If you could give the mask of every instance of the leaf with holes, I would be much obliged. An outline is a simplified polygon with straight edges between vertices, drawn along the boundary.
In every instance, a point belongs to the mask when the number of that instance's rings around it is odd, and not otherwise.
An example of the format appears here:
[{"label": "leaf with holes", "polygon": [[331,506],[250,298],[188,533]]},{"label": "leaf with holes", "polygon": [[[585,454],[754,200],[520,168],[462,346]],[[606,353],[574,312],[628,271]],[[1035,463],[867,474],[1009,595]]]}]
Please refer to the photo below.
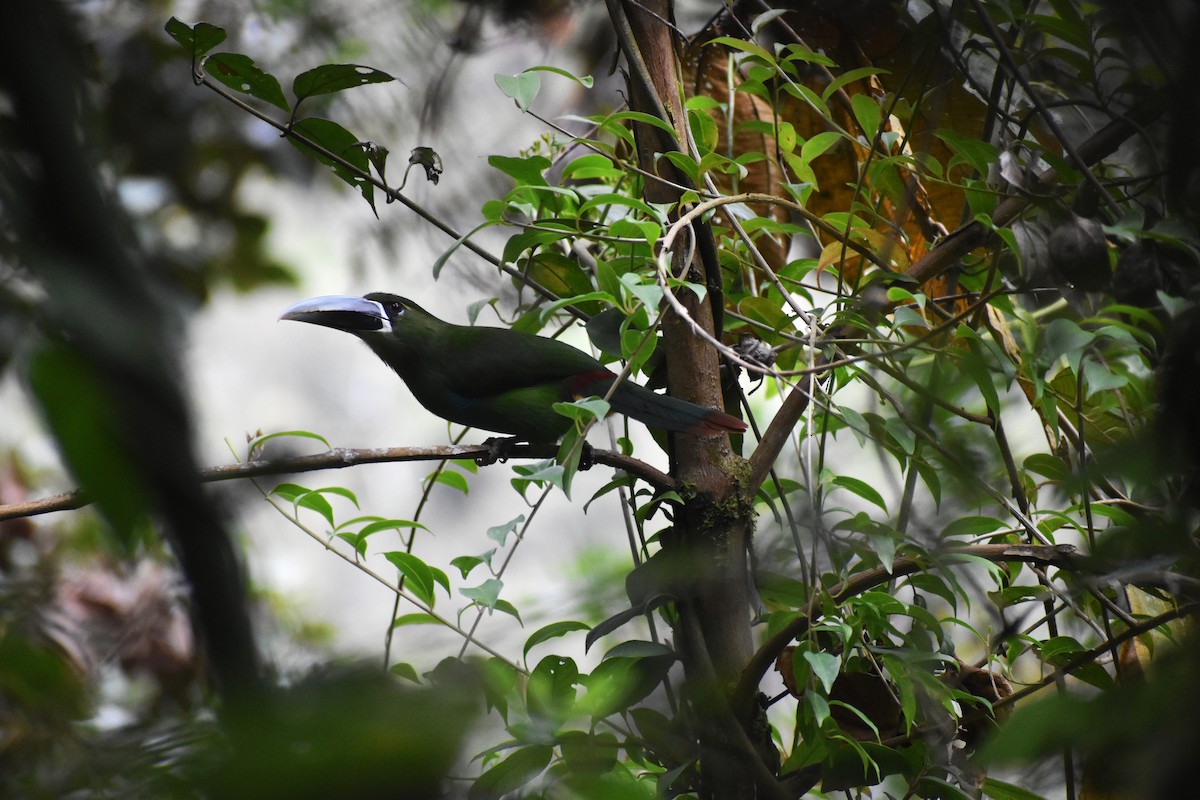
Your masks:
[{"label": "leaf with holes", "polygon": [[237,92],[250,95],[273,105],[286,112],[291,110],[278,81],[275,77],[259,69],[248,56],[229,53],[219,53],[206,58],[203,64],[205,71],[221,83]]},{"label": "leaf with holes", "polygon": [[308,97],[332,93],[364,85],[389,82],[396,79],[390,74],[370,67],[352,64],[326,64],[301,73],[293,81],[292,88],[297,100],[297,105]]},{"label": "leaf with holes", "polygon": [[221,28],[202,21],[191,27],[172,16],[164,26],[165,31],[187,51],[194,58],[202,57],[226,39],[226,32]]}]

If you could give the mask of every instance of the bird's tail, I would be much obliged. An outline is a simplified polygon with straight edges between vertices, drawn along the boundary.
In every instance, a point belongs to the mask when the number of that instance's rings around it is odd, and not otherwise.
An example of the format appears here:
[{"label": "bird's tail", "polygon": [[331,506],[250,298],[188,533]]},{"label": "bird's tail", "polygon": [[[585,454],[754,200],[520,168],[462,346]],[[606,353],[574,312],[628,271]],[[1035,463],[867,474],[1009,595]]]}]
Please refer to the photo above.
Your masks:
[{"label": "bird's tail", "polygon": [[727,433],[742,433],[747,427],[743,421],[723,411],[702,406],[652,391],[640,385],[626,381],[621,383],[610,399],[610,403],[613,410],[639,421],[650,427],[700,436],[711,436]]}]

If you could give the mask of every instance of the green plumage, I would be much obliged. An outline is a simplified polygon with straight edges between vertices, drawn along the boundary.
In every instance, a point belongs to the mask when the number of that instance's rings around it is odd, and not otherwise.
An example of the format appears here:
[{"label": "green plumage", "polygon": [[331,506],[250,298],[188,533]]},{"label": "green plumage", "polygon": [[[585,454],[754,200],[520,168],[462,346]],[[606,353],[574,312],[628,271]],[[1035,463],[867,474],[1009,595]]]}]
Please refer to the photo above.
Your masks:
[{"label": "green plumage", "polygon": [[[375,292],[363,298],[317,298],[294,305],[281,317],[337,328],[357,335],[404,380],[416,399],[430,412],[458,424],[511,435],[530,442],[556,441],[570,429],[572,421],[553,410],[553,404],[606,393],[616,376],[591,356],[563,342],[502,328],[456,325],[442,321],[403,297]],[[609,399],[613,409],[654,427],[705,435],[745,430],[745,424],[726,413],[658,394],[625,380]]]}]

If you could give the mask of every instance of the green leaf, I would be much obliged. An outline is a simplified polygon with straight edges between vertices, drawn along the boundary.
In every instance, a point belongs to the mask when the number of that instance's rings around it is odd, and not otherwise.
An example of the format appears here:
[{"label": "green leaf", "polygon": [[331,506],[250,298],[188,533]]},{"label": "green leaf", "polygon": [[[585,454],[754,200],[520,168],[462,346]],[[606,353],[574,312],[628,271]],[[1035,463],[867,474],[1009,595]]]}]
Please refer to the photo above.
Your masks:
[{"label": "green leaf", "polygon": [[315,511],[323,516],[331,528],[335,528],[334,513],[331,504],[318,492],[314,491],[304,495],[297,500],[295,504],[298,507],[305,508]]},{"label": "green leaf", "polygon": [[[555,738],[562,755],[562,761],[572,777],[585,779],[594,776],[601,781],[600,785],[618,787],[622,797],[651,799],[651,795],[646,791],[628,793],[632,786],[622,786],[611,781],[608,773],[619,775],[617,758],[622,745],[613,733],[606,732],[563,731]],[[605,794],[612,800],[617,800],[613,794]]]},{"label": "green leaf", "polygon": [[955,520],[945,527],[940,535],[941,539],[961,536],[969,538],[986,535],[1004,527],[1004,523],[993,518],[981,516],[965,516]]},{"label": "green leaf", "polygon": [[1044,800],[1043,796],[1035,793],[1024,788],[989,777],[984,780],[983,791],[985,796],[994,800]]},{"label": "green leaf", "polygon": [[876,67],[862,67],[849,70],[837,76],[822,92],[822,99],[826,101],[836,92],[843,87],[872,75],[889,74],[888,70],[881,69]]},{"label": "green leaf", "polygon": [[701,170],[698,162],[693,158],[687,154],[676,151],[671,151],[661,156],[685,174],[695,183],[699,180]]},{"label": "green leaf", "polygon": [[961,362],[964,371],[973,381],[983,397],[990,412],[994,415],[1001,413],[1001,405],[995,383],[996,377],[988,362],[985,348],[973,331],[966,335],[969,352],[963,358]]},{"label": "green leaf", "polygon": [[1010,606],[1026,602],[1041,602],[1052,596],[1050,591],[1042,585],[1020,585],[1007,587],[1000,590],[987,593],[989,598],[1000,608],[1006,608]]},{"label": "green leaf", "polygon": [[338,123],[322,118],[310,117],[296,121],[292,126],[292,131],[347,163],[350,168],[331,158],[324,152],[315,150],[292,135],[287,140],[301,152],[310,155],[331,168],[338,177],[351,186],[357,187],[364,198],[374,208],[374,186],[367,177],[370,173],[370,163],[357,137]]},{"label": "green leaf", "polygon": [[912,586],[916,590],[930,593],[943,599],[951,609],[955,609],[957,605],[957,597],[954,591],[941,576],[931,573],[916,573],[907,578],[906,583]]},{"label": "green leaf", "polygon": [[1063,318],[1058,318],[1051,321],[1042,332],[1042,346],[1040,355],[1046,364],[1052,365],[1061,356],[1067,356],[1074,372],[1078,373],[1078,354],[1095,339],[1095,334],[1084,330],[1074,321]]},{"label": "green leaf", "polygon": [[790,12],[790,9],[773,9],[775,10],[766,11],[756,16],[753,21],[751,27],[751,33],[757,35],[762,28],[770,22],[779,17]]},{"label": "green leaf", "polygon": [[709,40],[707,44],[717,44],[726,46],[732,49],[740,51],[759,58],[766,64],[773,65],[776,61],[773,55],[756,43],[727,36],[719,36]]},{"label": "green leaf", "polygon": [[432,275],[435,281],[439,278],[442,270],[452,255],[458,250],[461,245],[479,231],[498,223],[501,220],[484,219],[486,220],[465,233],[457,239],[437,258],[432,266]]},{"label": "green leaf", "polygon": [[616,180],[621,178],[625,175],[624,171],[615,165],[612,159],[605,155],[597,153],[590,153],[573,159],[562,168],[562,177],[564,181],[568,178],[576,180]]},{"label": "green leaf", "polygon": [[[640,199],[628,195],[613,193],[605,193],[591,197],[579,207],[578,214],[582,216],[593,209],[602,209],[606,214],[612,206],[624,206],[639,212],[652,219],[656,219],[660,216],[651,205]],[[645,236],[640,229],[635,235],[639,237]]]},{"label": "green leaf", "polygon": [[523,786],[542,773],[552,758],[553,752],[551,747],[544,745],[533,745],[516,750],[505,759],[483,773],[470,787],[467,794],[468,800],[495,800]]},{"label": "green leaf", "polygon": [[565,471],[563,466],[551,460],[546,460],[533,465],[516,465],[513,469],[520,476],[511,480],[511,484],[522,494],[531,483],[550,483],[562,489]]},{"label": "green leaf", "polygon": [[337,495],[350,500],[356,507],[360,507],[356,496],[351,490],[341,487],[325,487],[320,489],[314,490],[320,493]]},{"label": "green leaf", "polygon": [[[784,60],[788,62],[799,61],[803,63],[814,63],[823,65],[832,68],[837,66],[833,60],[824,54],[818,53],[800,44],[790,44],[783,48]],[[828,112],[824,111],[822,116],[828,116]]]},{"label": "green leaf", "polygon": [[830,709],[828,700],[825,696],[815,693],[810,693],[805,695],[805,701],[812,713],[817,727],[821,727],[826,719],[830,718]]},{"label": "green leaf", "polygon": [[411,664],[404,662],[399,662],[390,666],[389,671],[394,675],[416,683],[420,682],[415,669]]},{"label": "green leaf", "polygon": [[955,165],[964,163],[970,166],[972,170],[982,175],[987,175],[990,165],[999,159],[999,151],[996,146],[971,136],[967,136],[951,129],[942,129],[935,132],[936,136],[941,139],[955,154],[946,167],[947,174]]},{"label": "green leaf", "polygon": [[237,92],[250,95],[269,103],[288,113],[291,109],[276,78],[258,68],[250,58],[244,55],[228,53],[220,53],[209,56],[203,63],[204,70],[221,83]]},{"label": "green leaf", "polygon": [[827,131],[816,134],[805,141],[801,148],[801,159],[807,162],[819,157],[843,138],[843,134],[837,132]]},{"label": "green leaf", "polygon": [[643,659],[651,657],[668,656],[674,660],[678,657],[676,651],[671,647],[661,642],[634,639],[619,643],[607,651],[603,658],[608,659],[618,657],[638,659]]},{"label": "green leaf", "polygon": [[839,406],[838,410],[845,421],[850,430],[854,432],[860,444],[864,444],[866,440],[873,435],[871,424],[864,416],[857,411],[847,406]]},{"label": "green leaf", "polygon": [[144,483],[129,448],[137,445],[122,435],[121,418],[103,379],[91,362],[74,349],[57,342],[45,342],[34,351],[28,367],[28,379],[44,419],[54,435],[64,461],[82,487],[96,502],[115,535],[116,543],[125,554],[134,553],[139,540],[138,531],[146,517],[148,497]]},{"label": "green leaf", "polygon": [[622,218],[614,221],[610,227],[610,234],[624,238],[640,238],[652,247],[662,236],[662,226],[656,221],[649,219]]},{"label": "green leaf", "polygon": [[964,792],[961,787],[942,778],[926,775],[918,783],[920,790],[919,796],[928,797],[936,797],[940,800],[973,800],[978,796],[974,790],[970,793]]},{"label": "green leaf", "polygon": [[623,287],[644,306],[647,310],[656,311],[662,299],[663,290],[655,281],[643,282],[645,277],[633,272],[629,272],[620,276],[620,281]]},{"label": "green leaf", "polygon": [[591,626],[582,622],[567,620],[549,624],[535,631],[526,641],[523,652],[523,658],[527,659],[531,649],[537,645],[574,631],[583,630],[590,630]]},{"label": "green leaf", "polygon": [[173,16],[167,21],[164,30],[194,58],[202,57],[226,39],[226,33],[222,28],[203,22],[197,23],[194,28],[190,27]]},{"label": "green leaf", "polygon": [[433,570],[424,561],[412,554],[401,551],[391,551],[384,554],[388,561],[395,565],[406,581],[406,587],[415,596],[431,608],[435,603],[434,589],[435,582]]},{"label": "green leaf", "polygon": [[1023,468],[1027,471],[1040,475],[1054,482],[1061,482],[1070,479],[1072,475],[1070,468],[1063,459],[1049,453],[1036,453],[1027,457],[1023,463]]},{"label": "green leaf", "polygon": [[557,724],[573,713],[577,695],[575,686],[579,678],[578,668],[572,659],[551,654],[542,659],[529,676],[526,686],[526,703],[531,716]]},{"label": "green leaf", "polygon": [[609,115],[598,121],[602,127],[608,128],[609,123],[627,121],[648,125],[658,128],[673,137],[677,134],[668,123],[650,114],[636,111],[621,111]]},{"label": "green leaf", "polygon": [[477,587],[465,587],[458,589],[461,594],[476,603],[488,609],[495,609],[503,585],[503,581],[490,577]]},{"label": "green leaf", "polygon": [[594,84],[594,80],[590,75],[578,76],[564,69],[546,65],[538,65],[525,70],[526,73],[533,72],[547,72],[565,77],[576,82],[585,88],[591,89]]},{"label": "green leaf", "polygon": [[497,599],[492,609],[507,614],[515,618],[523,627],[523,623],[516,607],[511,603],[503,599]]},{"label": "green leaf", "polygon": [[525,517],[523,514],[501,525],[490,527],[486,533],[487,537],[497,542],[501,547],[505,545],[508,535],[516,531],[519,525],[525,521]]},{"label": "green leaf", "polygon": [[307,438],[316,440],[324,444],[327,449],[331,449],[329,442],[323,437],[315,433],[301,430],[289,430],[260,435],[253,438],[248,442],[247,447],[248,453],[252,453],[256,450],[261,448],[267,442],[273,439],[286,437]]},{"label": "green leaf", "polygon": [[879,131],[881,120],[881,109],[878,101],[872,96],[860,93],[852,95],[851,100],[852,111],[859,126],[868,142],[874,141]]},{"label": "green leaf", "polygon": [[399,616],[394,619],[392,623],[392,628],[394,629],[411,625],[434,624],[443,624],[437,618],[427,613],[419,612]]},{"label": "green leaf", "polygon": [[610,409],[609,403],[597,397],[590,397],[568,403],[563,402],[553,403],[552,408],[558,413],[580,423],[587,423],[594,419],[599,420],[604,418],[608,413]]},{"label": "green leaf", "polygon": [[546,157],[538,155],[522,158],[493,155],[488,157],[488,164],[513,178],[519,186],[548,186],[543,173],[551,167],[551,162]]},{"label": "green leaf", "polygon": [[826,694],[830,693],[840,671],[840,662],[838,658],[829,653],[805,651],[802,656],[810,666],[814,675],[821,683]]},{"label": "green leaf", "polygon": [[549,321],[550,317],[563,308],[573,305],[579,306],[591,304],[595,302],[614,304],[615,299],[606,292],[600,291],[594,291],[565,297],[544,307],[541,312],[543,319]]},{"label": "green leaf", "polygon": [[310,492],[311,490],[300,485],[288,482],[284,482],[277,485],[270,493],[293,503],[301,496]]},{"label": "green leaf", "polygon": [[582,680],[588,692],[579,704],[581,710],[598,720],[625,710],[631,705],[646,697],[660,682],[675,661],[674,653],[669,655],[644,658],[614,657],[607,658]]},{"label": "green leaf", "polygon": [[461,473],[454,470],[444,469],[434,474],[434,482],[440,484],[447,486],[460,492],[465,495],[469,493],[469,487],[465,476]]},{"label": "green leaf", "polygon": [[505,95],[513,99],[520,110],[527,111],[540,90],[540,76],[532,71],[527,71],[514,76],[496,74],[494,78],[497,85]]},{"label": "green leaf", "polygon": [[[1047,639],[1035,648],[1044,662],[1064,668],[1071,660],[1089,651],[1071,636],[1058,636]],[[1093,660],[1071,669],[1070,674],[1079,680],[1101,689],[1108,689],[1113,687],[1113,677],[1102,667]]]},{"label": "green leaf", "polygon": [[884,499],[880,493],[866,482],[849,476],[834,476],[830,482],[834,486],[845,489],[874,504],[886,512],[888,510]]},{"label": "green leaf", "polygon": [[451,559],[450,564],[460,571],[461,575],[465,579],[473,569],[481,564],[486,564],[490,566],[492,557],[496,551],[492,549],[478,556],[459,556]]},{"label": "green leaf", "polygon": [[370,536],[381,531],[392,530],[400,531],[407,530],[419,530],[428,531],[427,527],[421,523],[409,520],[397,519],[378,519],[364,526],[358,533],[360,539],[365,539]]},{"label": "green leaf", "polygon": [[[281,483],[272,490],[271,494],[282,498],[291,503],[296,508],[306,508],[317,512],[325,518],[331,529],[336,529],[332,507],[326,499],[322,496],[322,492],[343,493],[349,491],[337,487],[321,490],[312,490],[293,483]],[[354,499],[351,492],[351,499]]]},{"label": "green leaf", "polygon": [[327,64],[311,69],[300,74],[293,80],[292,89],[298,103],[309,97],[336,92],[364,85],[388,82],[395,80],[390,74],[370,67],[352,64]]}]

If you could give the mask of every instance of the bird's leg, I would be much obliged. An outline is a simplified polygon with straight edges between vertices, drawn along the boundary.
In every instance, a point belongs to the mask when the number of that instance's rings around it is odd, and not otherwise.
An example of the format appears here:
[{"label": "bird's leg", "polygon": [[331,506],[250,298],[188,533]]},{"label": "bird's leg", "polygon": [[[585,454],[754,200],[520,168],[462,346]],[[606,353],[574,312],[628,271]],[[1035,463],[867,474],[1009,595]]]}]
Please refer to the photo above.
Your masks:
[{"label": "bird's leg", "polygon": [[489,466],[495,463],[507,461],[510,455],[513,445],[520,441],[519,437],[490,437],[482,443],[488,450],[487,454],[476,458],[475,461],[478,466]]}]

